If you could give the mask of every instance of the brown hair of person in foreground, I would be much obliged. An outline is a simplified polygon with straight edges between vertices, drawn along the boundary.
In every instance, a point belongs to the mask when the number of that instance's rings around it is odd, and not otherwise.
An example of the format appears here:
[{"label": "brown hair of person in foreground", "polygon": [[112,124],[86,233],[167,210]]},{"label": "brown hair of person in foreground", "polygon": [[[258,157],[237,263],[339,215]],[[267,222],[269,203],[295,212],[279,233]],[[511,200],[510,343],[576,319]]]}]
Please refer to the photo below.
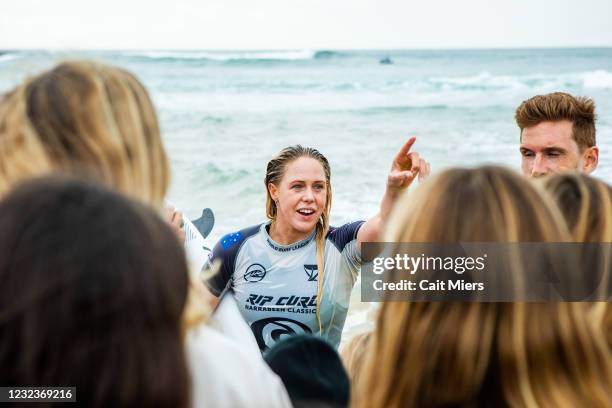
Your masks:
[{"label": "brown hair of person in foreground", "polygon": [[131,73],[120,68],[89,61],[63,62],[48,71],[25,81],[7,94],[0,102],[0,196],[4,194],[16,183],[36,176],[60,172],[94,180],[161,209],[170,181],[169,163],[162,142],[156,114],[146,89]]},{"label": "brown hair of person in foreground", "polygon": [[[480,406],[543,407],[609,407],[612,402],[612,358],[601,329],[587,317],[590,309],[587,303],[561,303],[395,302],[383,303],[369,347],[361,376],[353,387],[353,407],[476,407]],[[395,209],[386,236],[387,242],[567,242],[569,236],[561,216],[550,199],[527,180],[506,169],[489,166],[475,169],[451,169],[431,178],[412,194],[404,196]]]},{"label": "brown hair of person in foreground", "polygon": [[[552,196],[565,218],[574,241],[588,243],[588,244],[603,243],[608,244],[599,246],[598,250],[605,263],[602,267],[606,273],[600,286],[604,288],[609,287],[611,278],[609,274],[612,267],[612,187],[601,180],[579,173],[567,173],[544,178],[544,186]],[[610,345],[612,348],[612,308],[608,302],[596,302],[593,309],[593,319],[603,327]]]},{"label": "brown hair of person in foreground", "polygon": [[[20,185],[0,201],[0,331],[0,384],[18,387],[74,386],[79,407],[190,407],[190,376],[185,354],[181,323],[188,292],[189,277],[183,250],[170,228],[152,209],[116,193],[81,181],[45,178]],[[54,407],[56,403],[38,401],[36,407]]]},{"label": "brown hair of person in foreground", "polygon": [[573,238],[577,242],[612,242],[612,187],[600,180],[580,173],[565,173],[567,174],[555,175],[544,179],[544,187],[549,191],[565,218]]}]

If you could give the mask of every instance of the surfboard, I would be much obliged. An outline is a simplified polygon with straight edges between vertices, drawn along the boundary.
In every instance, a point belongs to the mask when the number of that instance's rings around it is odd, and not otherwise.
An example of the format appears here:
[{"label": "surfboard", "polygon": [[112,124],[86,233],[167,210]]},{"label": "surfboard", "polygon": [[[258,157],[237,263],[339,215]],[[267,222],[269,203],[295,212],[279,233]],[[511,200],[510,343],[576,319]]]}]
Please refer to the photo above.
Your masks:
[{"label": "surfboard", "polygon": [[202,212],[202,216],[193,222],[185,216],[183,218],[184,224],[185,238],[184,247],[191,267],[192,273],[198,275],[208,260],[209,255],[211,251],[205,240],[212,230],[214,226],[214,214],[210,208],[205,208]]}]

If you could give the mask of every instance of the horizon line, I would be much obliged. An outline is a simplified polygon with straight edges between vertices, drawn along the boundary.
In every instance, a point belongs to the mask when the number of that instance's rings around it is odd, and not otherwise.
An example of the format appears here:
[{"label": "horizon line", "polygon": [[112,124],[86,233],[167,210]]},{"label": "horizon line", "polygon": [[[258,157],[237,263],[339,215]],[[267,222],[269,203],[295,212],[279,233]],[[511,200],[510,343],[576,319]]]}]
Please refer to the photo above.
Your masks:
[{"label": "horizon line", "polygon": [[147,48],[138,47],[118,48],[96,47],[89,48],[81,47],[49,47],[45,48],[35,47],[27,47],[17,48],[0,46],[0,52],[23,51],[53,51],[57,52],[94,51],[190,51],[239,52],[259,52],[322,51],[428,51],[476,51],[480,50],[484,51],[491,50],[544,50],[567,49],[612,49],[612,45],[577,45],[559,46],[553,45],[551,46],[489,46],[483,47],[479,46],[453,47],[411,47],[407,48],[389,47],[370,48],[350,47],[307,47],[285,48],[176,48],[172,47],[168,48]]}]

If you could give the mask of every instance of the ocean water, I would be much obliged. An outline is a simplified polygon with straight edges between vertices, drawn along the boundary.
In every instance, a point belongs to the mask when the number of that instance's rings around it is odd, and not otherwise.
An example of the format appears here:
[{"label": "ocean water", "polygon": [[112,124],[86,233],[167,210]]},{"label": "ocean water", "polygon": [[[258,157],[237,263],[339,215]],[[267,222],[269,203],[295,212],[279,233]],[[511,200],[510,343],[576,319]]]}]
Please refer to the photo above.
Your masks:
[{"label": "ocean water", "polygon": [[[48,52],[42,51],[6,51],[0,54],[0,92],[7,91],[25,78],[66,59],[90,58],[121,66],[134,72],[148,88],[159,113],[164,141],[172,162],[173,180],[169,198],[191,218],[198,217],[202,208],[209,207],[215,211],[217,223],[211,235],[211,242],[227,233],[265,220],[265,191],[263,181],[267,161],[284,146],[298,143],[318,148],[331,161],[334,196],[332,224],[369,217],[377,211],[390,163],[397,150],[410,135],[417,136],[416,150],[431,163],[433,172],[452,166],[471,166],[494,162],[519,170],[518,131],[513,118],[515,108],[525,99],[536,94],[563,91],[594,98],[598,113],[598,143],[601,149],[600,166],[594,174],[612,183],[612,49],[538,49],[534,50],[328,51],[309,50],[245,52],[163,51]],[[392,58],[392,65],[378,63],[382,57]]]}]

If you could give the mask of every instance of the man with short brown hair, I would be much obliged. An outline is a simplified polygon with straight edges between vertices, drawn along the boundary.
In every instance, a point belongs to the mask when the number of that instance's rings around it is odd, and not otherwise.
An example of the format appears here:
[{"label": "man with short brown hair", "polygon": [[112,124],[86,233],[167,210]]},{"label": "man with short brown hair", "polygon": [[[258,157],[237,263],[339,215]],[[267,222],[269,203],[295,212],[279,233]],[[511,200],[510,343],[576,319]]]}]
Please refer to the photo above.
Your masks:
[{"label": "man with short brown hair", "polygon": [[599,150],[596,145],[595,130],[595,104],[591,99],[583,97],[575,97],[566,93],[556,92],[545,95],[539,95],[526,100],[517,108],[515,116],[517,124],[521,130],[520,149],[522,157],[522,171],[526,176],[539,177],[547,174],[574,170],[589,174],[597,167]]}]

